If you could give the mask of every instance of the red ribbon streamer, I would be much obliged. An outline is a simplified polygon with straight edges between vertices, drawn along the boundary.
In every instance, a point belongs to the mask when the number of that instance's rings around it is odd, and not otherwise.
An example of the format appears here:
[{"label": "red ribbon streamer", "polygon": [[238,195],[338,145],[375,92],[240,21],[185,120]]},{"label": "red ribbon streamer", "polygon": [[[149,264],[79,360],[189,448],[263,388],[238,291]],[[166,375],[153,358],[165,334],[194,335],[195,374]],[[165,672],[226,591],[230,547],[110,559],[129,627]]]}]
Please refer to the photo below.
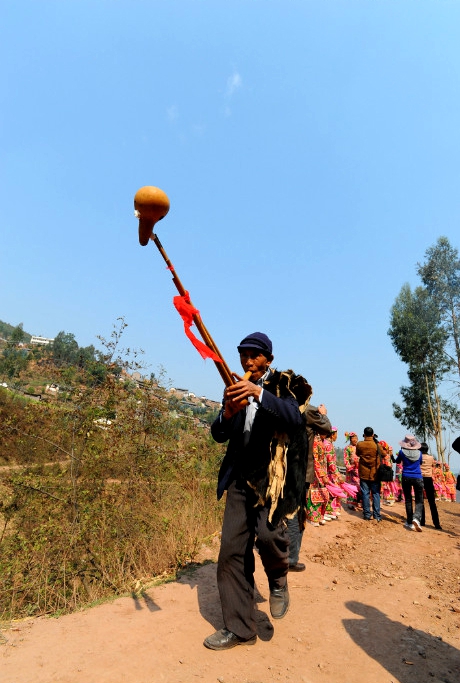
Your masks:
[{"label": "red ribbon streamer", "polygon": [[209,358],[217,362],[222,362],[222,359],[216,354],[205,344],[196,337],[190,329],[193,324],[193,315],[199,315],[199,311],[191,304],[189,294],[187,291],[185,295],[177,296],[173,297],[173,302],[176,309],[179,313],[184,323],[184,330],[186,335],[202,357],[204,359]]}]

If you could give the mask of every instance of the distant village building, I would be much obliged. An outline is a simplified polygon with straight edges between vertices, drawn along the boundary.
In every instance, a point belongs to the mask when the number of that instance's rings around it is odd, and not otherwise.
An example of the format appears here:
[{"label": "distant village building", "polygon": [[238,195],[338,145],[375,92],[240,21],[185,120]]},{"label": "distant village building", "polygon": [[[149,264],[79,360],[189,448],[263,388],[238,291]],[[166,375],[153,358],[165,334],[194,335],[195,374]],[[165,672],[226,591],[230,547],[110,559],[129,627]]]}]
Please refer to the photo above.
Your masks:
[{"label": "distant village building", "polygon": [[48,345],[53,343],[54,342],[54,338],[46,338],[41,336],[33,335],[30,341],[30,345]]},{"label": "distant village building", "polygon": [[93,424],[99,428],[105,431],[107,431],[112,424],[112,420],[105,418],[101,418],[93,420]]},{"label": "distant village building", "polygon": [[183,398],[187,398],[188,397],[190,393],[188,389],[171,387],[169,391],[173,394]]},{"label": "distant village building", "polygon": [[59,392],[59,387],[57,384],[53,383],[51,384],[47,384],[45,388],[45,393],[52,395],[57,396]]}]

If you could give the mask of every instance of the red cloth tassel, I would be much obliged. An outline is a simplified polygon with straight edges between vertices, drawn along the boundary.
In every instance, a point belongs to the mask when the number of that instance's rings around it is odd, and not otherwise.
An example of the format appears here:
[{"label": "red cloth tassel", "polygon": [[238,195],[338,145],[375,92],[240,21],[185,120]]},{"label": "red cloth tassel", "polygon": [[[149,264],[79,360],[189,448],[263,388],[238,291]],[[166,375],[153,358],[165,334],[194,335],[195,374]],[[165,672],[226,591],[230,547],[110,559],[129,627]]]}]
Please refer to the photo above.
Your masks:
[{"label": "red cloth tassel", "polygon": [[193,323],[193,315],[199,315],[199,311],[191,304],[189,294],[187,291],[186,295],[176,296],[173,299],[174,306],[179,313],[184,323],[184,330],[186,335],[202,357],[204,359],[209,358],[217,362],[222,362],[222,359],[216,354],[205,344],[198,339],[193,333],[190,328]]}]

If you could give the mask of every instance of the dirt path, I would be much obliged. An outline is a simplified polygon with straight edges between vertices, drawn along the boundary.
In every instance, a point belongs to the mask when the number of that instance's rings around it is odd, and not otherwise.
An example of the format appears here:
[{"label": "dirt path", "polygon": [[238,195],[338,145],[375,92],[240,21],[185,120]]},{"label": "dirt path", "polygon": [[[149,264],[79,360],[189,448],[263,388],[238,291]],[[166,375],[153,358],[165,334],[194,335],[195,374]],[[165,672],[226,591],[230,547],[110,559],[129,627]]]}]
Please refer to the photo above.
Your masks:
[{"label": "dirt path", "polygon": [[[287,617],[272,625],[269,618],[267,581],[258,561],[256,573],[259,595],[259,641],[254,647],[240,647],[221,653],[204,649],[202,639],[222,625],[214,562],[192,568],[177,581],[153,588],[138,599],[124,598],[89,610],[55,619],[42,618],[17,622],[0,633],[0,682],[5,683],[187,683],[194,681],[229,683],[267,683],[275,681],[298,683],[454,683],[460,682],[460,504],[440,503],[441,532],[428,525],[421,534],[403,529],[404,505],[385,508],[383,523],[365,522],[354,512],[344,511],[339,521],[329,522],[325,528],[307,527],[300,559],[307,563],[307,572],[289,575],[291,607]],[[216,559],[218,537],[213,547],[202,549],[201,561]]]}]

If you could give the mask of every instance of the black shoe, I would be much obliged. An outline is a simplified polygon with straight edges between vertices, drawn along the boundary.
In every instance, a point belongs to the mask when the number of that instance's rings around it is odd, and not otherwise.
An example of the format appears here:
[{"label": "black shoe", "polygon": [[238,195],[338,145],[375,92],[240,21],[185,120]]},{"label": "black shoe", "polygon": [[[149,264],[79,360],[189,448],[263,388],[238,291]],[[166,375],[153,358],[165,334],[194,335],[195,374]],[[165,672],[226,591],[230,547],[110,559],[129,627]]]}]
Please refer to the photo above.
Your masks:
[{"label": "black shoe", "polygon": [[442,530],[442,527],[440,526],[435,526],[435,529],[440,530]]},{"label": "black shoe", "polygon": [[296,572],[300,572],[305,571],[306,567],[306,565],[302,563],[298,562],[297,563],[289,565],[289,571]]},{"label": "black shoe", "polygon": [[275,619],[280,619],[284,617],[288,610],[290,601],[289,596],[288,588],[287,583],[283,588],[273,589],[270,590],[270,596],[269,600],[271,616]]},{"label": "black shoe", "polygon": [[217,650],[225,650],[230,649],[238,645],[254,645],[257,639],[256,635],[247,640],[242,639],[232,632],[224,628],[223,628],[205,639],[203,643],[208,649]]}]

